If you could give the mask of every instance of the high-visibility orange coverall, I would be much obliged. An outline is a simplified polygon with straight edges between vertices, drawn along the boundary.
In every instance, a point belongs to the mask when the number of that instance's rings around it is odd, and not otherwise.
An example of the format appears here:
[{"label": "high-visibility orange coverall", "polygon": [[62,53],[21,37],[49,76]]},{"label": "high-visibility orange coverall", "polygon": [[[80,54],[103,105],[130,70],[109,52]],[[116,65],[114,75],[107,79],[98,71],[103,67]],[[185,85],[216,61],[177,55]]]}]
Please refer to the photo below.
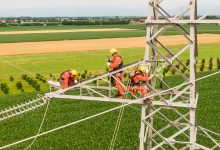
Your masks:
[{"label": "high-visibility orange coverall", "polygon": [[60,84],[62,89],[68,88],[70,86],[75,85],[73,84],[77,81],[76,76],[72,76],[69,72],[70,71],[67,71],[63,72],[60,76]]},{"label": "high-visibility orange coverall", "polygon": [[[113,58],[111,62],[109,67],[113,69],[114,70],[120,69],[123,65],[123,61],[121,56],[117,54],[113,55]],[[116,88],[117,88],[120,95],[123,96],[124,94],[124,89],[122,85],[119,83],[122,82],[122,73],[118,73],[114,74],[114,75],[117,80],[115,80]]]},{"label": "high-visibility orange coverall", "polygon": [[134,75],[131,78],[131,83],[128,87],[129,91],[131,91],[134,96],[136,96],[138,91],[140,91],[141,95],[144,97],[148,96],[147,95],[147,89],[145,87],[141,86],[142,81],[143,82],[147,82],[148,81],[148,77],[149,75],[147,72],[145,75],[141,72],[139,71],[135,71]]}]

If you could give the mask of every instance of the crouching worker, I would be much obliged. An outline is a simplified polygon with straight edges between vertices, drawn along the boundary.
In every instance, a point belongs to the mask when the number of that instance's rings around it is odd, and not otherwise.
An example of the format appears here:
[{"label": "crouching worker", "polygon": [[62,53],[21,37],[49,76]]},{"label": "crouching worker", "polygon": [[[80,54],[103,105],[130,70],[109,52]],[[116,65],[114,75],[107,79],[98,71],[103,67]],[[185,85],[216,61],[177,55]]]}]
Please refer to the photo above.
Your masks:
[{"label": "crouching worker", "polygon": [[61,72],[60,79],[60,84],[62,89],[64,89],[74,85],[78,83],[77,80],[77,71],[75,70],[70,69],[66,71],[62,73]]},{"label": "crouching worker", "polygon": [[139,91],[143,97],[146,97],[147,95],[147,89],[142,84],[146,83],[148,81],[149,73],[149,68],[144,66],[139,66],[137,70],[133,71],[131,75],[130,76],[130,83],[128,87],[128,90],[131,91],[133,97],[137,97],[136,96]]},{"label": "crouching worker", "polygon": [[[123,66],[123,61],[122,57],[118,54],[117,49],[114,48],[110,50],[110,55],[112,56],[112,60],[108,59],[110,60],[107,60],[107,66],[111,69],[115,71],[121,69]],[[124,96],[124,89],[122,85],[121,86],[122,80],[122,72],[119,72],[115,74],[114,75],[115,78],[110,82],[113,82],[116,87],[118,90],[118,95],[117,93],[116,97],[121,98],[125,97]]]}]

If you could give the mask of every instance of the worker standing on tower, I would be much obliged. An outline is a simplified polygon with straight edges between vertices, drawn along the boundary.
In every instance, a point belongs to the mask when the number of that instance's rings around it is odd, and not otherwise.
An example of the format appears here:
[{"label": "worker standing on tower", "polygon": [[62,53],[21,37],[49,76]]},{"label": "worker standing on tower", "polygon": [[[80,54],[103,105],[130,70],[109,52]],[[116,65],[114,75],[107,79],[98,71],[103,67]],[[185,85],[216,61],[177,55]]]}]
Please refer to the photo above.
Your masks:
[{"label": "worker standing on tower", "polygon": [[[114,70],[114,71],[122,68],[123,66],[123,61],[122,57],[118,54],[117,49],[113,48],[110,50],[110,54],[113,58],[112,59],[108,58],[107,62],[107,66],[113,70]],[[113,80],[113,83],[116,87],[118,90],[118,94],[116,96],[119,98],[123,98],[124,96],[124,89],[121,83],[122,83],[122,72],[117,72],[119,73],[114,74],[115,79],[111,80],[111,83]]]},{"label": "worker standing on tower", "polygon": [[77,80],[77,71],[72,69],[70,69],[66,71],[62,73],[61,72],[60,79],[60,84],[62,89],[69,88],[67,87],[73,86],[73,85],[78,83]]},{"label": "worker standing on tower", "polygon": [[132,95],[135,97],[139,91],[143,97],[146,97],[147,95],[147,90],[142,84],[146,83],[148,81],[150,68],[149,64],[146,68],[146,66],[139,66],[137,70],[133,71],[131,75],[130,76],[130,83],[128,87],[128,90],[132,92]]}]

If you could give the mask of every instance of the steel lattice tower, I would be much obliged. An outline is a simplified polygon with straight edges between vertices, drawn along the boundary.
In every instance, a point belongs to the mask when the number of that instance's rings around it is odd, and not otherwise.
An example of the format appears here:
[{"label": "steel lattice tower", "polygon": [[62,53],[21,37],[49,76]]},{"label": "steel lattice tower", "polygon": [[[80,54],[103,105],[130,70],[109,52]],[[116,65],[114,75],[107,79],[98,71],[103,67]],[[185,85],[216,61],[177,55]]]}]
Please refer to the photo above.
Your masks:
[{"label": "steel lattice tower", "polygon": [[[153,98],[159,102],[163,102],[163,104],[158,104],[153,103],[147,110],[147,105],[142,105],[141,129],[140,138],[140,150],[168,149],[188,149],[193,150],[197,148],[201,148],[204,149],[204,147],[196,143],[197,127],[196,120],[196,116],[198,96],[196,85],[196,59],[198,55],[197,44],[197,24],[208,23],[216,23],[219,21],[213,20],[201,20],[206,17],[204,16],[198,19],[197,16],[197,0],[189,0],[189,5],[179,14],[173,17],[164,9],[160,6],[163,0],[148,0],[148,16],[146,21],[147,27],[147,36],[145,60],[149,60],[150,58],[154,61],[162,60],[166,62],[166,65],[177,72],[183,81],[178,88],[172,90],[165,94],[159,94]],[[173,50],[164,45],[160,40],[159,36],[166,31],[166,30],[170,25],[174,28],[186,39],[186,43],[184,47],[178,50]],[[181,55],[187,55],[190,60],[189,67],[180,60]],[[152,84],[147,86],[152,92],[156,93],[160,92],[154,87],[156,85]],[[159,127],[158,123],[154,120],[160,116],[163,121],[163,126]],[[158,63],[152,63],[153,71],[156,75],[158,68]],[[189,20],[183,19],[183,17],[188,11],[190,15]],[[169,89],[168,84],[161,80],[164,86]],[[183,70],[189,72],[186,75]],[[176,63],[180,64],[177,67]],[[188,82],[191,84],[184,84]],[[156,79],[156,76],[152,77]]]}]

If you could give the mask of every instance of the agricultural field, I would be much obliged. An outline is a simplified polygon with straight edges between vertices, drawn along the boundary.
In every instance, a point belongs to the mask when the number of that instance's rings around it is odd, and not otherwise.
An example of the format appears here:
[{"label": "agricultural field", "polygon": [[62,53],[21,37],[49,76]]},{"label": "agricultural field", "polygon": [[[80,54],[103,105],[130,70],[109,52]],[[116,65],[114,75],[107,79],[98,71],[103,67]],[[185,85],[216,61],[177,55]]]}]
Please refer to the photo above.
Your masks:
[{"label": "agricultural field", "polygon": [[[77,25],[79,26],[75,25],[55,26],[19,26],[21,27],[14,26],[4,27],[0,27],[0,32],[15,31],[28,31],[45,30],[65,30],[82,29],[97,29],[114,28],[132,29],[134,29],[145,30],[145,26],[144,24],[136,25],[128,24],[130,25]],[[219,25],[209,25],[203,24],[205,25],[199,25],[198,28],[199,31],[204,32],[213,31],[215,34],[215,32],[220,30],[220,29]],[[175,30],[171,28],[170,31],[174,31]]]},{"label": "agricultural field", "polygon": [[[24,34],[16,34],[16,33],[8,35],[0,35],[0,43],[11,43],[28,42],[49,41],[53,41],[74,40],[78,40],[93,39],[114,38],[136,37],[142,37],[146,35],[145,26],[143,25],[107,25],[105,26],[68,26],[36,27],[0,27],[0,32],[9,31],[26,31],[47,30],[63,30],[84,29],[101,29],[112,28],[133,29],[137,29],[135,30],[129,31],[131,30],[125,31],[113,31],[91,32],[78,32],[60,33],[46,33]],[[202,34],[204,33],[208,33],[219,34],[220,32],[220,26],[218,25],[200,25],[198,28],[198,33]],[[174,28],[169,28],[165,34],[163,35],[175,35],[180,33]]]},{"label": "agricultural field", "polygon": [[[47,90],[48,88],[47,84],[35,78],[36,74],[40,74],[41,75],[48,80],[50,79],[57,80],[61,72],[70,68],[76,69],[82,75],[86,71],[88,72],[88,76],[93,76],[102,73],[106,71],[106,58],[109,54],[107,50],[95,50],[93,51],[84,51],[72,52],[54,53],[38,54],[28,55],[6,56],[2,56],[0,59],[0,69],[5,71],[1,72],[0,77],[0,83],[7,83],[10,89],[9,94],[15,94],[22,93],[22,90],[16,87],[17,82],[22,82],[24,91],[27,92],[33,92],[36,90],[23,79],[22,80],[22,75],[26,74],[36,80],[41,86],[41,90]],[[205,59],[203,71],[214,70],[218,70],[217,58],[220,58],[220,44],[201,44],[199,47],[199,54],[197,66],[197,70],[199,73],[202,63],[202,59]],[[143,48],[129,48],[127,49],[119,49],[120,54],[123,56],[125,63],[130,63],[142,59],[145,49]],[[187,62],[187,56],[189,55],[189,51],[179,58],[185,63]],[[181,48],[181,46],[169,46],[174,52]],[[211,69],[209,69],[209,62],[210,58],[214,58],[212,59],[213,65]],[[166,75],[172,75],[171,69]],[[15,79],[11,82],[10,80],[11,75]],[[1,90],[0,95],[5,95]],[[207,50],[209,54],[207,56]],[[81,75],[79,78],[81,79]]]},{"label": "agricultural field", "polygon": [[111,28],[115,28],[132,29],[136,29],[145,30],[145,25],[77,25],[65,25],[61,26],[19,26],[21,27],[14,26],[4,27],[0,27],[0,32],[17,31],[30,31],[47,30],[63,30],[84,29],[100,29]]},{"label": "agricultural field", "polygon": [[[0,80],[1,88],[4,83],[4,90],[0,89],[0,110],[33,99],[39,94],[43,94],[49,91],[49,87],[45,81],[50,79],[55,80],[59,79],[60,73],[70,68],[78,69],[79,75],[79,80],[83,80],[83,73],[90,77],[102,73],[106,71],[106,58],[109,54],[108,50],[97,50],[90,51],[83,51],[22,55],[0,56]],[[45,136],[38,138],[31,149],[80,149],[100,150],[109,148],[119,110],[107,114]],[[45,41],[78,40],[126,37],[141,37],[145,35],[144,25],[119,25],[117,26],[63,26],[39,27],[8,27],[6,28],[0,27],[0,32],[13,31],[59,30],[86,29],[113,28],[138,29],[133,31],[101,32],[56,33],[16,35],[0,35],[0,43],[28,42]],[[118,106],[120,104],[99,102],[89,102],[85,101],[53,99],[50,103],[49,110],[42,131],[46,131],[54,128]],[[215,84],[220,82],[220,75],[198,82],[199,98],[198,119],[198,124],[213,131],[220,132],[219,120],[215,117],[220,115],[219,109],[220,105],[219,100],[219,92],[220,84]],[[36,110],[6,121],[0,122],[0,147],[8,144],[36,134],[39,128],[45,110],[45,106]],[[140,108],[137,104],[132,107],[126,107],[125,112],[116,142],[115,149],[138,149],[139,145]],[[219,43],[214,43],[210,44],[200,44],[197,66],[198,77],[206,75],[220,69],[219,61],[220,55],[220,47]],[[119,49],[119,53],[123,56],[125,64],[130,63],[143,58],[145,48],[127,48]],[[198,27],[199,33],[220,33],[220,26],[214,25],[210,26],[204,25]],[[165,78],[171,86],[179,83],[179,77],[171,70],[165,73]],[[32,142],[29,141],[9,149],[24,149]],[[189,51],[180,57],[183,63],[187,65],[189,61],[188,59]],[[175,52],[183,46],[179,45],[177,46],[168,46]],[[167,35],[177,34],[175,30],[169,29]],[[208,144],[206,140],[199,135],[199,141]],[[3,93],[6,88],[10,89],[7,94]],[[36,78],[36,73],[44,79]],[[160,120],[154,120],[159,124]]]},{"label": "agricultural field", "polygon": [[[82,150],[80,149],[102,150],[104,146],[107,150],[110,145],[111,140],[117,118],[119,111],[115,111],[104,115],[76,125],[67,128],[51,134],[46,135],[37,139],[31,149],[73,149],[71,148]],[[44,126],[43,125],[42,131],[46,131],[51,129],[86,117],[102,111],[110,109],[119,105],[114,103],[94,102],[61,100],[59,99],[55,99],[50,102],[49,109]],[[198,87],[200,95],[199,99],[198,120],[198,124],[217,132],[220,130],[219,122],[216,118],[220,113],[218,108],[220,107],[218,90],[213,90],[213,85],[215,84],[215,88],[219,89],[220,85],[215,83],[220,82],[220,75],[218,75],[198,83]],[[1,123],[0,134],[0,146],[2,146],[17,141],[36,134],[41,122],[45,108],[43,107],[39,109]],[[115,149],[130,149],[128,150],[138,149],[139,142],[138,138],[139,130],[140,106],[134,105],[131,107],[126,107],[116,142]],[[23,93],[15,96],[1,97],[1,103],[0,108],[25,101],[25,99],[30,99],[35,98],[37,93],[31,93],[27,94]],[[31,142],[31,141],[9,148],[12,149],[25,149]],[[175,85],[179,80],[179,76],[174,76],[171,81],[167,76],[165,80],[170,80],[169,84]],[[206,145],[207,143],[202,136],[198,135],[199,136],[198,140]],[[199,76],[207,75],[209,73],[200,73]],[[160,120],[155,118],[155,122],[159,124]],[[136,109],[132,108],[136,106]]]},{"label": "agricultural field", "polygon": [[136,37],[141,37],[145,35],[146,34],[144,31],[140,30],[135,30],[133,31],[109,31],[91,32],[79,32],[61,33],[51,33],[33,34],[22,34],[4,35],[0,35],[0,43],[12,43],[27,42],[31,42],[50,41],[54,41],[73,40],[77,40],[94,39],[113,38],[117,38]]}]

